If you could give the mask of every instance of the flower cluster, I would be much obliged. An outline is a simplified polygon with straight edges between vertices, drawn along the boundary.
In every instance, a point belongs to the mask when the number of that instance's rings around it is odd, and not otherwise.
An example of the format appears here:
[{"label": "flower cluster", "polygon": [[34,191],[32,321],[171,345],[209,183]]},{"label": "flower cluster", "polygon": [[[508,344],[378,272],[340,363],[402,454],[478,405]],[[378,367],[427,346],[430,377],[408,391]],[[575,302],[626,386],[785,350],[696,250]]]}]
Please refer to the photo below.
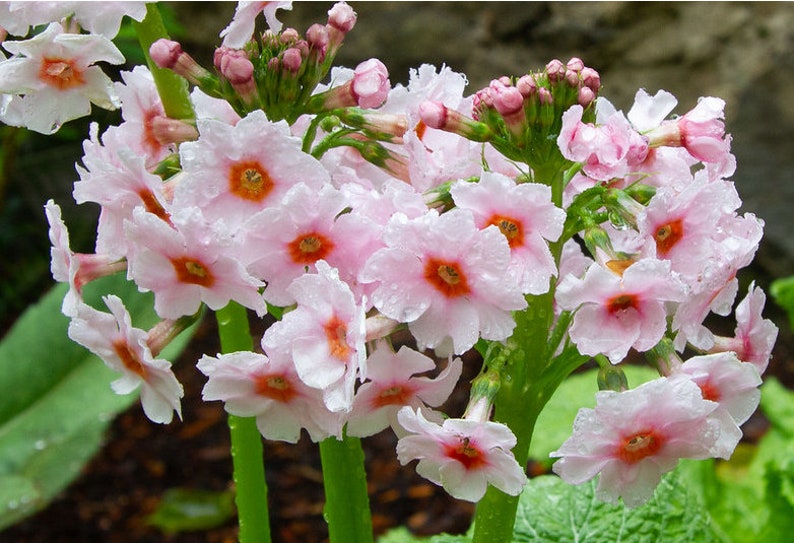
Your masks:
[{"label": "flower cluster", "polygon": [[[761,316],[765,295],[754,285],[736,309],[736,337],[717,337],[703,323],[709,314],[729,315],[738,291],[737,271],[750,264],[761,237],[763,221],[738,211],[741,202],[729,177],[735,169],[720,99],[706,98],[682,117],[668,118],[677,102],[670,94],[639,91],[627,116],[601,97],[599,73],[575,58],[517,78],[502,77],[470,96],[464,95],[466,78],[446,67],[423,66],[411,72],[409,84],[391,86],[385,66],[374,58],[352,69],[331,68],[333,57],[357,18],[347,3],[335,4],[325,25],[314,24],[303,34],[279,24],[274,13],[289,2],[241,3],[215,55],[215,72],[198,65],[176,42],[161,39],[150,47],[153,60],[189,80],[195,119],[167,118],[148,69],[137,67],[112,86],[91,75],[94,61],[121,61],[105,39],[89,34],[66,35],[57,22],[30,40],[3,43],[13,57],[0,63],[4,119],[48,132],[82,111],[76,103],[120,104],[124,122],[86,140],[73,197],[101,206],[95,255],[74,254],[56,203],[47,203],[55,279],[71,284],[62,309],[72,320],[70,335],[125,375],[113,387],[120,393],[141,385],[143,406],[152,421],[168,422],[179,409],[182,390],[165,360],[155,359],[164,338],[176,333],[205,306],[215,311],[234,301],[262,317],[269,312],[282,317],[266,330],[256,351],[202,356],[197,368],[208,377],[203,399],[224,401],[229,414],[255,418],[263,437],[296,442],[304,429],[314,441],[346,435],[366,437],[390,426],[401,437],[396,450],[402,464],[418,460],[417,471],[461,499],[479,501],[489,483],[507,494],[518,495],[526,480],[511,428],[490,420],[504,373],[525,362],[518,340],[539,299],[552,300],[555,315],[532,321],[548,344],[544,372],[571,353],[617,366],[633,351],[645,354],[660,371],[659,379],[631,390],[602,390],[595,409],[581,410],[571,438],[555,452],[555,472],[575,484],[600,474],[599,494],[634,507],[648,498],[662,475],[681,458],[729,457],[741,436],[740,426],[758,405],[760,375],[767,367],[777,329]],[[87,281],[122,269],[141,291],[151,291],[161,323],[148,332],[133,328],[119,298],[106,297],[110,316],[83,304],[80,291]],[[465,413],[452,418],[438,411],[460,379],[463,354],[475,347],[487,354],[488,346],[499,345],[505,356],[486,357]],[[54,93],[69,93],[68,105],[55,116],[35,106],[36,100],[52,101]],[[255,36],[253,19],[263,11],[270,29]],[[408,329],[411,345],[393,346],[394,331]],[[686,347],[697,355],[682,360]]]}]

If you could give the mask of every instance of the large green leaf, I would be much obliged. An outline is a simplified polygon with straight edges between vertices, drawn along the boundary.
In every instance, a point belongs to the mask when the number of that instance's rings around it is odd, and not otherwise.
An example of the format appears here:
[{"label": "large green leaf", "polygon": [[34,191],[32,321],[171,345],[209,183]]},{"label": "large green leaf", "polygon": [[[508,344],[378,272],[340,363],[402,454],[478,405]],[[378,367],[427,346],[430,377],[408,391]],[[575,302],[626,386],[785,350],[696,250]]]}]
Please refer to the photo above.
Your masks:
[{"label": "large green leaf", "polygon": [[[102,444],[104,432],[114,417],[138,398],[136,394],[118,396],[110,388],[110,382],[119,376],[96,357],[67,337],[68,319],[61,314],[60,307],[66,289],[65,285],[58,285],[21,316],[0,344],[0,530],[41,509],[72,481]],[[146,329],[158,320],[152,309],[151,295],[142,294],[120,274],[89,284],[84,292],[86,302],[102,309],[101,295],[114,292],[123,299],[132,316],[134,326]],[[183,333],[162,355],[173,359],[189,338],[189,333]]]},{"label": "large green leaf", "polygon": [[562,543],[584,541],[591,543],[645,543],[651,541],[658,543],[674,543],[687,542],[710,543],[718,541],[710,525],[710,518],[698,495],[690,490],[685,481],[676,471],[664,477],[652,498],[642,506],[632,509],[599,501],[595,496],[595,481],[576,486],[569,485],[555,476],[543,476],[531,479],[520,498],[515,528],[513,543],[546,542]]}]

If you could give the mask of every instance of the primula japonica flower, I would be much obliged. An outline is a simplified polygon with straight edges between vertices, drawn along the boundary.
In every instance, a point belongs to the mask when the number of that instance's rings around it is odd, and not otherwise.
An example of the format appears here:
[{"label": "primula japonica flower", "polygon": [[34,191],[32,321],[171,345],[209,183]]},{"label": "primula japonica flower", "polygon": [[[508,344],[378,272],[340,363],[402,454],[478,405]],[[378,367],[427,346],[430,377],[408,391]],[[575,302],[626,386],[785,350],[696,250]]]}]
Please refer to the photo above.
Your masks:
[{"label": "primula japonica flower", "polygon": [[185,176],[176,188],[174,199],[174,207],[198,206],[209,220],[222,220],[231,228],[235,229],[256,212],[277,205],[292,186],[300,181],[315,191],[331,180],[319,161],[301,150],[300,140],[291,135],[287,122],[274,123],[268,120],[264,112],[257,109],[232,126],[214,119],[202,119],[198,120],[199,140],[181,144],[179,149],[181,162]]},{"label": "primula japonica flower", "polygon": [[52,245],[51,250],[51,274],[56,281],[69,283],[69,290],[65,296],[62,305],[62,312],[67,316],[75,316],[82,299],[82,287],[87,283],[100,277],[127,269],[127,263],[112,255],[100,254],[83,254],[71,252],[68,229],[62,219],[60,207],[50,199],[45,206],[45,212],[49,225],[49,237]]},{"label": "primula japonica flower", "polygon": [[551,202],[551,189],[544,185],[528,183],[518,185],[511,179],[500,174],[484,172],[478,183],[458,182],[451,187],[450,192],[457,206],[472,211],[479,229],[495,224],[507,239],[511,252],[510,270],[514,274],[523,293],[540,294],[548,292],[550,278],[557,275],[556,265],[546,241],[556,241],[562,232],[566,213]]},{"label": "primula japonica flower", "polygon": [[353,408],[348,418],[347,429],[348,434],[363,437],[375,434],[390,426],[396,431],[401,430],[397,420],[397,413],[404,405],[416,408],[427,406],[436,407],[448,399],[462,372],[462,361],[458,358],[450,361],[445,369],[436,378],[420,377],[416,375],[435,369],[436,364],[432,359],[406,346],[401,347],[396,354],[386,342],[381,342],[367,360],[367,381],[358,388],[354,399]]},{"label": "primula japonica flower", "polygon": [[197,208],[180,209],[172,215],[173,226],[141,208],[135,208],[132,220],[125,223],[126,234],[131,242],[127,277],[136,282],[140,290],[153,291],[155,311],[164,318],[175,318],[196,313],[203,302],[212,310],[221,309],[233,300],[263,316],[266,311],[266,304],[258,290],[265,285],[247,273],[240,262],[239,248],[232,240],[222,222],[208,223]]},{"label": "primula japonica flower", "polygon": [[685,294],[684,286],[670,270],[669,262],[652,259],[644,259],[628,267],[621,276],[595,263],[590,266],[582,279],[570,275],[561,280],[556,293],[556,301],[563,310],[576,311],[569,335],[581,353],[590,355],[605,354],[614,365],[620,362],[632,347],[640,351],[645,351],[655,346],[665,333],[667,326],[667,314],[664,303],[681,301]]},{"label": "primula japonica flower", "polygon": [[516,445],[516,438],[507,426],[496,422],[456,419],[446,419],[441,425],[428,421],[423,415],[421,408],[415,411],[410,407],[403,407],[398,414],[398,421],[409,434],[398,441],[397,448],[398,459],[404,465],[415,459],[419,460],[416,470],[420,475],[441,486],[452,496],[458,499],[476,502],[482,498],[489,484],[510,495],[519,495],[526,482],[526,475],[510,451]]},{"label": "primula japonica flower", "polygon": [[0,3],[0,26],[16,37],[28,35],[29,28],[45,24],[71,16],[76,23],[93,34],[98,34],[112,40],[118,33],[123,17],[128,16],[137,21],[142,21],[146,13],[146,2],[136,1],[92,2],[72,1],[12,1]]},{"label": "primula japonica flower", "polygon": [[110,368],[123,374],[120,378],[110,384],[116,394],[128,394],[140,386],[142,408],[148,418],[156,423],[168,423],[172,420],[174,410],[181,417],[181,409],[180,400],[183,395],[183,389],[171,369],[171,364],[167,360],[155,358],[147,342],[148,336],[146,331],[132,327],[130,316],[120,299],[113,294],[103,298],[111,314],[98,311],[85,304],[80,304],[78,309],[69,326],[68,333],[72,340],[84,346],[103,360]]},{"label": "primula japonica flower", "polygon": [[389,318],[407,323],[421,348],[428,347],[461,354],[471,348],[480,337],[492,340],[502,340],[510,335],[515,325],[510,311],[526,308],[526,301],[508,271],[510,252],[507,241],[497,227],[477,228],[472,213],[466,210],[454,209],[441,215],[435,210],[428,211],[424,216],[411,220],[400,214],[395,215],[384,230],[383,237],[387,247],[379,250],[368,260],[359,277],[362,283],[377,283],[372,295],[373,305]]},{"label": "primula japonica flower", "polygon": [[291,10],[293,5],[291,1],[239,1],[232,20],[228,26],[222,30],[219,37],[223,38],[222,46],[235,49],[241,49],[252,39],[255,29],[255,19],[258,14],[263,13],[269,28],[272,32],[277,33],[282,29],[282,23],[276,19],[276,11],[280,9]]},{"label": "primula japonica flower", "polygon": [[250,218],[245,224],[245,259],[249,272],[267,282],[264,294],[266,300],[273,305],[288,306],[295,302],[288,288],[293,280],[314,269],[315,263],[322,259],[337,269],[341,278],[357,293],[361,290],[356,283],[356,275],[366,259],[379,245],[380,227],[354,213],[341,213],[349,206],[344,194],[328,183],[317,191],[301,182],[291,189],[277,207],[268,208]]},{"label": "primula japonica flower", "polygon": [[124,222],[132,219],[134,209],[141,208],[166,222],[170,222],[170,206],[166,192],[166,187],[160,177],[148,171],[144,158],[111,138],[108,142],[106,131],[100,144],[94,136],[84,142],[83,166],[75,165],[81,180],[74,183],[73,197],[77,203],[94,202],[99,204],[101,208],[97,231],[97,251],[120,258],[128,256],[129,244],[124,232]]},{"label": "primula japonica flower", "polygon": [[320,391],[309,387],[301,381],[290,358],[285,356],[269,356],[247,351],[220,355],[215,357],[205,355],[198,361],[197,368],[209,378],[203,389],[202,398],[206,401],[220,400],[224,402],[226,411],[240,417],[255,417],[260,433],[266,438],[294,443],[298,441],[302,429],[306,429],[313,441],[318,442],[332,435],[341,435],[342,421],[340,416],[332,413],[325,408]]},{"label": "primula japonica flower", "polygon": [[758,388],[762,381],[758,372],[752,364],[742,362],[731,352],[692,357],[672,371],[688,376],[700,389],[704,399],[718,403],[718,407],[711,416],[721,422],[719,435],[712,452],[712,456],[728,459],[743,435],[739,427],[749,418],[759,405],[761,393]]},{"label": "primula japonica flower", "polygon": [[120,106],[112,82],[95,63],[100,62],[119,64],[124,63],[124,57],[110,40],[98,35],[68,34],[58,23],[51,23],[43,32],[28,40],[3,42],[3,47],[15,56],[0,62],[0,92],[21,96],[21,105],[24,124],[29,129],[49,135],[58,130],[63,123],[90,114],[92,103],[106,109],[114,109]]},{"label": "primula japonica flower", "polygon": [[297,302],[297,308],[287,313],[266,331],[262,340],[262,346],[269,355],[286,352],[293,359],[298,376],[307,386],[322,390],[325,404],[332,412],[349,411],[352,406],[354,390],[357,379],[363,380],[366,376],[366,355],[364,342],[366,336],[364,308],[357,303],[349,287],[339,279],[337,271],[321,260],[316,263],[317,273],[306,274],[294,280],[288,290]]},{"label": "primula japonica flower", "polygon": [[734,338],[716,336],[712,352],[731,351],[735,352],[739,360],[753,365],[761,375],[767,368],[778,333],[778,327],[769,319],[763,319],[762,314],[766,299],[764,292],[752,282],[749,287],[747,296],[738,304],[735,310],[736,326]]},{"label": "primula japonica flower", "polygon": [[632,508],[641,505],[651,497],[663,474],[673,469],[681,458],[702,459],[711,457],[713,448],[720,435],[720,422],[710,416],[719,407],[715,402],[704,400],[697,385],[683,375],[659,378],[623,392],[603,391],[596,392],[596,407],[580,409],[574,422],[573,434],[551,457],[560,458],[553,466],[553,471],[570,484],[580,484],[600,475],[595,495],[600,499],[615,504],[621,496],[625,505]]},{"label": "primula japonica flower", "polygon": [[622,177],[631,171],[632,167],[644,160],[648,151],[647,141],[635,131],[620,112],[616,112],[598,124],[582,123],[583,108],[579,105],[574,105],[562,115],[562,126],[557,142],[563,157],[583,164],[583,171],[593,179],[604,180]]}]

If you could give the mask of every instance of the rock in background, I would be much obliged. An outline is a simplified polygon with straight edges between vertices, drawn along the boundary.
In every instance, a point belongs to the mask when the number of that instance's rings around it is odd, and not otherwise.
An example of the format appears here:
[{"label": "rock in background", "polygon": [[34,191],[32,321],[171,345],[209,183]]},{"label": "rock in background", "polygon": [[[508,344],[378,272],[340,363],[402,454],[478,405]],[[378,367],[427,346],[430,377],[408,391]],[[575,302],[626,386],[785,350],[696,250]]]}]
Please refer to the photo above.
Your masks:
[{"label": "rock in background", "polygon": [[[726,100],[726,127],[731,134],[739,168],[733,178],[744,201],[743,210],[752,212],[766,220],[766,235],[757,260],[774,277],[794,274],[794,214],[790,210],[794,200],[794,3],[665,2],[349,2],[358,14],[358,22],[338,56],[338,63],[352,67],[366,58],[378,57],[389,67],[392,83],[407,82],[409,70],[425,63],[444,64],[467,75],[472,93],[500,75],[519,75],[544,66],[552,57],[566,61],[576,55],[602,74],[603,92],[618,107],[628,111],[638,87],[653,93],[662,88],[671,92],[680,100],[676,113],[683,114],[694,106],[699,96],[717,96]],[[192,35],[212,40],[233,14],[234,3],[204,4],[176,3],[180,21],[191,20]],[[295,2],[291,12],[279,11],[282,22],[303,32],[312,22],[324,22],[332,2]]]}]

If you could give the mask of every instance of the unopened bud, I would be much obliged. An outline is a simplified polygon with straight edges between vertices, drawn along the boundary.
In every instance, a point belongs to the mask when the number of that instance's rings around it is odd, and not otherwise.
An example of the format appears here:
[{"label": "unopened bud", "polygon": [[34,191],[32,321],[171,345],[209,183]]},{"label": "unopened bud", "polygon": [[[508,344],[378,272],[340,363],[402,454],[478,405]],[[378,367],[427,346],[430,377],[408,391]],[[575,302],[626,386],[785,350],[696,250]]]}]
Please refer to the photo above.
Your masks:
[{"label": "unopened bud", "polygon": [[355,69],[351,87],[351,91],[358,105],[363,108],[376,108],[382,105],[385,101],[391,88],[387,69],[381,61],[373,58],[359,64]]},{"label": "unopened bud", "polygon": [[573,57],[567,62],[566,67],[569,70],[576,72],[581,72],[585,67],[584,63],[581,59],[577,57]]},{"label": "unopened bud", "polygon": [[428,127],[443,130],[449,132],[456,133],[473,141],[488,141],[492,135],[491,131],[486,124],[467,117],[456,111],[446,107],[443,103],[434,101],[424,101],[419,108],[419,115],[422,121]]},{"label": "unopened bud", "polygon": [[593,103],[596,97],[594,91],[588,87],[583,87],[579,89],[577,97],[577,103],[584,108],[586,108]]},{"label": "unopened bud", "polygon": [[159,39],[153,43],[150,47],[149,53],[153,61],[158,67],[171,70],[183,77],[195,85],[199,85],[213,79],[212,74],[202,67],[189,55],[183,51],[180,44],[171,40],[163,39]]},{"label": "unopened bud", "polygon": [[602,366],[599,370],[597,377],[597,381],[599,390],[609,390],[617,392],[623,392],[629,388],[627,379],[622,369],[615,366]]},{"label": "unopened bud", "polygon": [[532,75],[525,75],[520,77],[516,83],[516,87],[519,91],[524,97],[530,97],[537,93],[537,83]]},{"label": "unopened bud", "polygon": [[337,2],[328,12],[328,25],[345,34],[351,31],[355,25],[357,18],[355,11],[350,6],[344,2]]},{"label": "unopened bud", "polygon": [[281,67],[286,70],[294,74],[299,71],[303,60],[301,53],[298,48],[292,47],[285,50],[281,58]]},{"label": "unopened bud", "polygon": [[545,70],[551,83],[555,83],[560,81],[564,78],[566,70],[566,66],[558,59],[552,59],[546,66]]},{"label": "unopened bud", "polygon": [[174,119],[164,116],[156,116],[151,121],[152,134],[156,141],[162,145],[166,145],[188,141],[194,141],[198,139],[199,135],[196,127],[192,124],[182,120]]},{"label": "unopened bud", "polygon": [[589,67],[585,67],[580,71],[580,76],[583,87],[584,86],[591,89],[594,93],[598,93],[600,89],[601,85],[600,77],[599,73],[595,70]]},{"label": "unopened bud", "polygon": [[329,37],[328,32],[325,26],[318,24],[312,24],[306,32],[306,40],[312,49],[323,50],[329,45]]}]

